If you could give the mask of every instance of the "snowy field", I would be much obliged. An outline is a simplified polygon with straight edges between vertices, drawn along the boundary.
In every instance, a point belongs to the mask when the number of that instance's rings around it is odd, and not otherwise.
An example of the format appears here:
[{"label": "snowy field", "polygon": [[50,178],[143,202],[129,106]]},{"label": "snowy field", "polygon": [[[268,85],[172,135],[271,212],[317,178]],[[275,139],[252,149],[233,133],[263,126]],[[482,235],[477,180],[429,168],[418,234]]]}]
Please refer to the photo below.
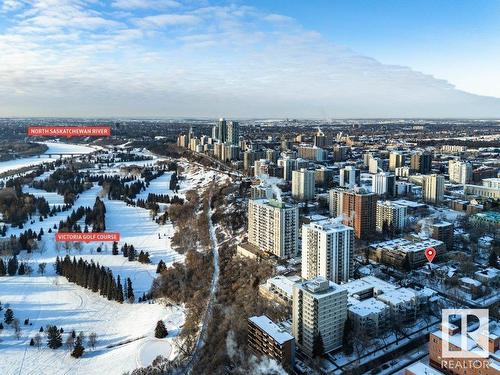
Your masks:
[{"label": "snowy field", "polygon": [[[127,205],[124,201],[110,200],[103,196],[100,185],[94,186],[80,194],[71,210],[61,212],[40,222],[37,214],[32,225],[28,220],[23,229],[8,227],[7,236],[20,234],[29,228],[38,233],[42,227],[44,234],[38,248],[31,253],[24,251],[18,256],[19,261],[28,264],[34,271],[31,276],[0,277],[0,300],[5,307],[8,303],[21,323],[22,335],[20,339],[16,339],[12,326],[0,331],[0,374],[110,374],[121,374],[141,366],[147,366],[158,354],[172,359],[177,355],[173,342],[184,323],[185,313],[182,307],[148,303],[120,304],[69,282],[55,274],[53,266],[56,256],[63,257],[67,254],[109,267],[115,276],[120,275],[123,281],[128,277],[132,282],[136,299],[149,290],[155,278],[157,265],[161,259],[168,266],[175,262],[184,262],[184,256],[172,249],[170,242],[175,230],[170,221],[161,226],[154,221],[149,210]],[[79,207],[93,207],[97,195],[104,201],[106,208],[106,232],[120,232],[119,248],[125,243],[134,245],[138,254],[141,250],[149,252],[151,263],[147,264],[129,260],[121,255],[111,255],[112,243],[81,243],[71,248],[55,243],[55,231],[53,227]],[[46,324],[55,324],[67,331],[97,332],[98,338],[97,348],[93,351],[88,348],[81,359],[74,359],[64,347],[53,351],[47,347],[45,336],[41,350],[28,345],[30,340]],[[186,191],[193,189],[200,192],[214,179],[226,180],[226,176],[180,161],[184,170],[177,195],[184,198]],[[154,156],[154,160],[120,163],[110,166],[88,169],[90,173],[109,174],[124,174],[119,168],[126,165],[151,166],[163,159],[144,151],[136,151],[142,155]],[[151,181],[148,188],[136,197],[145,199],[149,193],[175,195],[168,187],[172,172],[167,172],[158,178]],[[51,206],[63,204],[63,196],[24,185],[23,191],[46,199]],[[167,339],[155,339],[153,330],[158,320],[163,320],[169,332]],[[21,167],[54,159],[28,158],[14,161]],[[66,152],[73,146],[54,143],[49,146],[49,152]],[[47,263],[45,276],[40,276],[36,271],[40,263]],[[93,152],[94,148],[79,146],[81,152]],[[25,318],[31,319],[32,326],[23,326]],[[41,180],[48,177],[49,172],[36,179]],[[7,168],[3,162],[1,168],[10,169],[13,164]],[[100,245],[102,252],[95,251]],[[114,346],[131,340],[126,344]]]},{"label": "snowy field", "polygon": [[[0,277],[1,298],[3,302],[8,301],[16,316],[21,322],[21,336],[19,340],[15,337],[12,328],[6,328],[0,332],[0,374],[4,375],[103,374],[120,374],[135,368],[139,365],[146,365],[159,354],[169,357],[176,356],[173,341],[184,321],[184,311],[177,307],[166,307],[159,304],[120,304],[106,299],[97,294],[68,282],[62,277],[29,276]],[[88,347],[83,357],[79,359],[73,358],[65,346],[55,350],[47,348],[45,338],[40,349],[29,346],[29,341],[41,328],[53,323],[64,329],[63,344],[69,332],[74,330],[78,333],[82,330],[87,336],[92,332],[98,333],[97,346],[93,351]],[[154,325],[160,319],[164,320],[170,335],[165,339],[159,340],[154,338]],[[29,318],[32,325],[24,326],[23,321]],[[111,345],[116,347],[106,348]]]},{"label": "snowy field", "polygon": [[[25,167],[38,165],[47,162],[55,161],[59,156],[53,155],[51,159],[47,154],[54,153],[62,153],[85,154],[91,153],[97,150],[98,148],[94,146],[77,145],[73,144],[53,142],[39,142],[48,146],[48,150],[39,157],[37,156],[16,159],[0,162],[0,173]],[[70,156],[62,156],[66,158]]]}]

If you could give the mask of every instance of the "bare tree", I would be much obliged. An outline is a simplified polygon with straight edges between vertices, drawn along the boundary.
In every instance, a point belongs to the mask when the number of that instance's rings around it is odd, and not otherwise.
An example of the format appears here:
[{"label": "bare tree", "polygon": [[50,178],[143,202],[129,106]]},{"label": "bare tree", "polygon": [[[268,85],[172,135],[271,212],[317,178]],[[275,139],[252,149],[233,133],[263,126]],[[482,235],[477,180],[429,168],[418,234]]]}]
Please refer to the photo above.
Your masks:
[{"label": "bare tree", "polygon": [[40,349],[42,341],[42,338],[40,334],[38,333],[37,333],[34,338],[34,342],[36,347],[39,349]]},{"label": "bare tree", "polygon": [[20,339],[22,333],[19,321],[18,319],[14,319],[12,324],[14,329],[15,335],[17,339]]},{"label": "bare tree", "polygon": [[68,350],[69,351],[73,350],[74,346],[75,340],[72,335],[73,334],[69,333],[65,342],[66,347]]},{"label": "bare tree", "polygon": [[88,343],[91,349],[94,350],[97,342],[97,334],[95,332],[91,332],[93,333],[90,333],[88,339]]}]

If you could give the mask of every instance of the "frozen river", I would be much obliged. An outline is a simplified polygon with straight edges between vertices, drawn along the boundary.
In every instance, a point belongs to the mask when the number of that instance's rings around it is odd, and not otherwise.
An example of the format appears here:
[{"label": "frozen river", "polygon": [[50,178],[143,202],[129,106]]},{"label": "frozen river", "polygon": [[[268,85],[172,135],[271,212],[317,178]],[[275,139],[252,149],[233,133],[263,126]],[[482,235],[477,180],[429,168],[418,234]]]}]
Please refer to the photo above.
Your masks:
[{"label": "frozen river", "polygon": [[59,156],[53,156],[50,160],[47,154],[54,153],[62,153],[85,154],[91,153],[97,149],[96,147],[66,143],[50,142],[40,142],[47,145],[48,149],[45,153],[40,155],[40,157],[36,156],[11,160],[0,162],[0,173],[6,172],[10,170],[15,170],[23,167],[30,166],[38,165],[51,160],[55,160]]}]

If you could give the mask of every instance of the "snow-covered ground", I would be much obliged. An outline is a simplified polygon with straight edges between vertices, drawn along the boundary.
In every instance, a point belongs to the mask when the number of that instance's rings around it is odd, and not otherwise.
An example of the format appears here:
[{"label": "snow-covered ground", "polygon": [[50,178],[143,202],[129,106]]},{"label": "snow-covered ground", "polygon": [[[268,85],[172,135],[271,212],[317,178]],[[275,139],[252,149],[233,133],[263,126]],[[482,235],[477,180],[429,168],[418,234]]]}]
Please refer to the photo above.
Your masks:
[{"label": "snow-covered ground", "polygon": [[[184,321],[184,311],[178,307],[169,307],[159,304],[120,304],[106,299],[97,294],[68,282],[63,277],[43,276],[0,277],[0,293],[3,303],[8,303],[21,323],[21,338],[17,339],[12,328],[7,326],[0,332],[0,375],[83,374],[121,374],[126,371],[136,368],[138,364],[145,365],[157,355],[173,356],[176,352],[173,348],[173,341]],[[98,336],[96,349],[92,350],[87,346],[84,356],[79,359],[72,358],[65,346],[56,350],[48,349],[44,336],[41,349],[29,346],[30,339],[36,335],[40,328],[52,323],[64,329],[63,343],[70,331],[83,332],[87,336],[94,331]],[[162,319],[163,319],[170,334],[167,338],[160,340],[154,338],[154,328],[157,321]],[[28,317],[32,325],[22,325]],[[117,344],[133,341],[122,345]],[[156,345],[151,346],[150,341]]]},{"label": "snow-covered ground", "polygon": [[[38,248],[31,253],[24,251],[18,256],[19,261],[27,263],[34,271],[31,276],[0,277],[0,300],[4,306],[9,304],[17,318],[21,321],[22,337],[17,340],[11,326],[0,332],[0,374],[121,374],[140,366],[148,366],[157,355],[172,358],[178,355],[172,342],[184,323],[185,313],[182,307],[148,303],[120,304],[69,282],[65,278],[57,276],[53,268],[56,256],[63,257],[67,254],[96,262],[110,269],[123,280],[129,277],[132,282],[136,298],[149,291],[156,276],[157,263],[162,259],[168,267],[174,262],[184,262],[184,256],[172,249],[170,243],[175,227],[169,222],[162,226],[155,222],[149,210],[128,205],[123,201],[109,200],[102,194],[101,187],[94,183],[94,186],[80,194],[71,210],[61,212],[40,222],[37,214],[20,229],[8,226],[7,236],[20,234],[29,228],[38,233],[42,227],[44,234]],[[149,251],[151,264],[143,264],[111,253],[112,243],[81,243],[70,248],[55,242],[55,226],[79,207],[92,207],[98,195],[106,205],[106,232],[120,232],[119,248],[125,243],[134,245],[137,251]],[[39,329],[48,324],[62,326],[66,332],[73,330],[88,333],[96,332],[98,336],[98,347],[93,351],[88,349],[81,359],[74,359],[65,348],[54,351],[47,347],[45,337],[41,349],[30,347],[29,342]],[[215,179],[221,180],[227,177],[180,160],[184,170],[177,195],[184,198],[187,191],[193,189],[199,192]],[[151,166],[163,159],[141,150],[140,154],[153,156],[154,160],[122,163],[88,169],[89,173],[124,174],[120,167],[129,165]],[[149,193],[175,195],[168,187],[172,172],[167,172],[158,178],[151,181],[147,189],[139,194],[138,198],[146,198]],[[63,204],[63,196],[23,185],[23,191],[43,197],[52,205]],[[161,318],[169,331],[169,338],[160,340],[154,338],[154,327]],[[45,276],[41,276],[36,272],[40,263],[47,263]],[[47,152],[68,152],[56,144]],[[22,326],[25,318],[31,319],[32,326]],[[28,157],[18,168],[31,164]],[[93,151],[91,147],[78,146],[89,152]],[[48,178],[50,171],[36,179]],[[130,340],[137,340],[118,346],[113,346]],[[95,251],[99,245],[103,252]],[[43,157],[35,160],[43,162]]]},{"label": "snow-covered ground", "polygon": [[62,153],[85,154],[91,153],[97,150],[98,148],[94,146],[76,145],[76,144],[53,142],[40,142],[48,146],[48,150],[42,155],[16,159],[0,162],[0,173],[25,167],[38,165],[43,163],[57,160],[58,156],[53,156],[51,158],[46,154],[57,153]]}]

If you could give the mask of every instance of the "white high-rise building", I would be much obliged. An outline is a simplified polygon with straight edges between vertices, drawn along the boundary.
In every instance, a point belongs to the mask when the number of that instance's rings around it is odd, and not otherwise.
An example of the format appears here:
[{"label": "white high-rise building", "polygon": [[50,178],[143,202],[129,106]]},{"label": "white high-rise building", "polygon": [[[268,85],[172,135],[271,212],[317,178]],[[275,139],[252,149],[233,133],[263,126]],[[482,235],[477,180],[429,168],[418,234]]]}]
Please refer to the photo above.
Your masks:
[{"label": "white high-rise building", "polygon": [[372,192],[379,195],[384,196],[394,196],[395,190],[395,178],[394,174],[387,172],[381,172],[372,176]]},{"label": "white high-rise building", "polygon": [[326,220],[302,225],[302,278],[307,279],[312,279],[318,276],[321,276],[336,283],[347,282],[352,275],[352,271],[354,236],[353,228],[347,226],[335,221]]},{"label": "white high-rise building", "polygon": [[277,200],[258,199],[256,200],[249,200],[248,211],[248,242],[256,246],[262,251],[273,254],[281,258],[289,258],[296,255],[298,246],[298,229],[299,215],[297,207]]},{"label": "white high-rise building", "polygon": [[443,201],[444,197],[444,176],[435,174],[429,175],[424,175],[422,180],[423,182],[422,188],[423,192],[423,198],[425,202],[434,203],[439,203]]},{"label": "white high-rise building", "polygon": [[315,172],[312,170],[307,170],[302,168],[301,170],[295,171],[292,172],[292,196],[294,199],[307,201],[313,199],[315,194]]},{"label": "white high-rise building", "polygon": [[355,186],[360,184],[360,170],[352,166],[347,166],[344,168],[340,169],[339,180],[340,186],[349,188],[350,189],[354,187]]},{"label": "white high-rise building", "polygon": [[450,182],[460,184],[464,184],[469,183],[472,178],[472,165],[471,163],[458,160],[450,160],[449,163],[449,170],[448,168]]},{"label": "white high-rise building", "polygon": [[342,286],[329,281],[321,277],[311,280],[294,284],[293,289],[292,324],[292,333],[296,340],[297,346],[307,355],[312,357],[315,354],[324,354],[322,353],[314,353],[314,343],[321,336],[325,354],[342,346],[342,340],[344,329],[344,325],[347,318],[347,305],[348,293],[346,289]]},{"label": "white high-rise building", "polygon": [[405,227],[407,222],[407,207],[390,201],[377,201],[376,226],[377,232],[387,231],[391,233],[398,233],[402,231]]},{"label": "white high-rise building", "polygon": [[330,215],[335,218],[338,217],[342,214],[343,210],[343,194],[345,190],[341,189],[331,189],[329,192],[329,207]]}]

